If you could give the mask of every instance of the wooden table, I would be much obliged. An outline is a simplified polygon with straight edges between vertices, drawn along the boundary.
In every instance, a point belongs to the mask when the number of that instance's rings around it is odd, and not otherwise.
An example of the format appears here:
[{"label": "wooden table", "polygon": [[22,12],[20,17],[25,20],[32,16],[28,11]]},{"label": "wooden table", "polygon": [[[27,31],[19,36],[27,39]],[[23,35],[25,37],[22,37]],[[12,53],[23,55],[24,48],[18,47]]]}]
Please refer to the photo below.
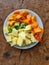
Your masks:
[{"label": "wooden table", "polygon": [[[49,0],[0,0],[0,65],[49,65]],[[3,35],[3,24],[5,19],[8,14],[17,9],[21,9],[19,8],[25,8],[30,9],[34,11],[38,14],[39,14],[39,15],[41,18],[43,22],[44,28],[44,33],[43,37],[42,42],[38,44],[33,48],[26,50],[20,50],[10,46],[6,41]]]}]

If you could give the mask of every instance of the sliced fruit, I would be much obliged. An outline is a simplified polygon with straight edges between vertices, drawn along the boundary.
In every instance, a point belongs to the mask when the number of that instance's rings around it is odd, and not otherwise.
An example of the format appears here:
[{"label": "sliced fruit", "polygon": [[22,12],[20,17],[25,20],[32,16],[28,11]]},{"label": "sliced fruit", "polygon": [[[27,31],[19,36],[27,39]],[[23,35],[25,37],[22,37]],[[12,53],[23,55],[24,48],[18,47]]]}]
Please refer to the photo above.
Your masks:
[{"label": "sliced fruit", "polygon": [[15,11],[14,13],[15,15],[20,14],[20,11]]},{"label": "sliced fruit", "polygon": [[19,14],[14,18],[19,19],[22,17],[20,14]]},{"label": "sliced fruit", "polygon": [[35,33],[35,38],[39,41],[41,41],[42,40],[40,36],[36,34]]},{"label": "sliced fruit", "polygon": [[31,18],[31,14],[29,14],[28,13],[27,18]]},{"label": "sliced fruit", "polygon": [[42,33],[43,31],[41,28],[37,27],[38,28],[34,28],[34,33]]},{"label": "sliced fruit", "polygon": [[32,22],[36,21],[36,16],[32,16]]},{"label": "sliced fruit", "polygon": [[33,22],[31,25],[32,28],[36,28],[38,25],[38,23],[37,22]]},{"label": "sliced fruit", "polygon": [[25,10],[23,10],[20,14],[24,16],[25,16],[29,13],[28,12],[25,8]]},{"label": "sliced fruit", "polygon": [[8,16],[8,20],[13,20],[14,19],[12,15],[10,16]]}]

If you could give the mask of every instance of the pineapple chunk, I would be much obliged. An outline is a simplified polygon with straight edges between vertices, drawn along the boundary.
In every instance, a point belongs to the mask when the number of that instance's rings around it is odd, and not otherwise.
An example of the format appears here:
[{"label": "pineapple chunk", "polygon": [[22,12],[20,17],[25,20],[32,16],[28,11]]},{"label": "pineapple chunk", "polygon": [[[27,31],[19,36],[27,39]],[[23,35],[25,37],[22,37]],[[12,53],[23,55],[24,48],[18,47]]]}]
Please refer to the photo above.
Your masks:
[{"label": "pineapple chunk", "polygon": [[26,45],[31,44],[31,40],[27,38],[25,38],[25,41]]},{"label": "pineapple chunk", "polygon": [[11,37],[12,40],[14,37],[12,33],[10,33],[7,35]]},{"label": "pineapple chunk", "polygon": [[17,44],[17,38],[15,36],[12,40],[11,46],[13,46]]},{"label": "pineapple chunk", "polygon": [[23,42],[23,38],[19,36],[19,37],[17,41],[17,45],[22,46]]},{"label": "pineapple chunk", "polygon": [[32,33],[31,34],[31,41],[33,42],[37,42],[37,41]]},{"label": "pineapple chunk", "polygon": [[8,29],[7,26],[3,29],[4,33],[8,33]]},{"label": "pineapple chunk", "polygon": [[26,33],[22,31],[22,32],[19,33],[19,35],[21,38],[25,39],[26,35]]},{"label": "pineapple chunk", "polygon": [[26,30],[31,30],[31,25],[27,25],[25,29]]},{"label": "pineapple chunk", "polygon": [[19,36],[17,41],[17,45],[22,46],[24,40],[26,36],[26,33],[22,31],[23,32],[20,32],[18,36]]},{"label": "pineapple chunk", "polygon": [[26,33],[26,37],[30,39],[31,37],[32,36],[28,33]]},{"label": "pineapple chunk", "polygon": [[13,36],[18,36],[18,29],[17,31],[14,27],[12,31]]},{"label": "pineapple chunk", "polygon": [[11,36],[6,36],[6,38],[7,42],[8,42],[12,41]]}]

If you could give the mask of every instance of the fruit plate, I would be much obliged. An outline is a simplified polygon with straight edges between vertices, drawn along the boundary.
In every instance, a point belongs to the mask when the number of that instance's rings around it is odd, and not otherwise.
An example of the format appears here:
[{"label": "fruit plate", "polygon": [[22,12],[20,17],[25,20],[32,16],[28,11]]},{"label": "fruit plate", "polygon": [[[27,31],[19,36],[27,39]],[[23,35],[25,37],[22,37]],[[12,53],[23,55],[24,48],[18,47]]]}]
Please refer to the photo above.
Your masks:
[{"label": "fruit plate", "polygon": [[[34,11],[27,9],[27,10],[32,16],[36,16],[39,27],[41,27],[43,30],[43,24],[41,19],[38,14],[37,15]],[[30,45],[22,46],[17,46],[17,45],[13,47],[20,49],[28,49],[33,47],[39,43],[39,41],[35,42],[37,43],[31,43]],[[4,28],[7,24],[8,20],[8,16],[10,16],[13,12],[18,11],[16,10],[14,11],[7,16],[4,22],[3,28],[4,30]],[[5,34],[3,29],[3,33],[6,40],[8,40],[6,38],[6,34]],[[23,9],[18,9],[21,11],[25,10]],[[41,38],[43,35],[42,33]],[[10,44],[10,43],[9,42],[9,44]]]}]

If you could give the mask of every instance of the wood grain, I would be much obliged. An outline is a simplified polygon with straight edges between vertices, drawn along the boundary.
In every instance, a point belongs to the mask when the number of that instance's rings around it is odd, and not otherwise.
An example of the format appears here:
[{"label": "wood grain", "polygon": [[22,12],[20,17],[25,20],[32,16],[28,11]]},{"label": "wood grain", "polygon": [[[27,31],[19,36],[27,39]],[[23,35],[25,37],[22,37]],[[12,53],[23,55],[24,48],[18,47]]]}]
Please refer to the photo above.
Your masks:
[{"label": "wood grain", "polygon": [[[7,0],[9,1],[5,0],[0,0],[0,65],[49,65],[49,0]],[[43,22],[44,28],[44,33],[43,37],[42,42],[41,42],[33,48],[26,50],[20,50],[10,46],[6,41],[3,35],[3,27],[4,21],[7,15],[13,11],[17,9],[21,9],[19,8],[25,8],[30,9],[34,11],[38,14],[39,14],[39,15],[41,18]]]}]

